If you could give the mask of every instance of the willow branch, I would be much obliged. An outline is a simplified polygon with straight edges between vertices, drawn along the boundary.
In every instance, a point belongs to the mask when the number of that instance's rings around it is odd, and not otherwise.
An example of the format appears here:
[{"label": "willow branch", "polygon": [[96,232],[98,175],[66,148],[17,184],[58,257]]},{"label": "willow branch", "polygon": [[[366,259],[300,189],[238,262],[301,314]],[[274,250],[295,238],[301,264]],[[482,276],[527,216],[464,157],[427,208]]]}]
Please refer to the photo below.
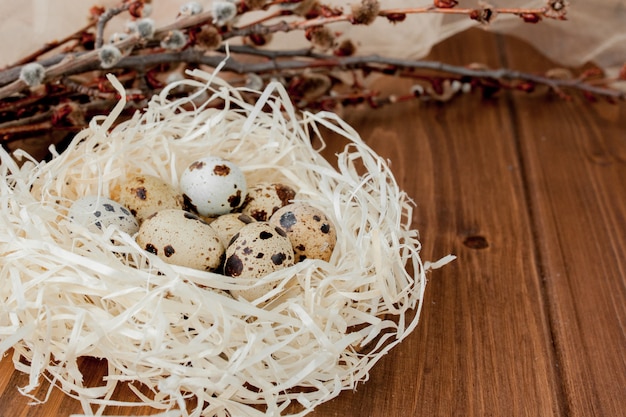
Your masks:
[{"label": "willow branch", "polygon": [[[261,58],[252,62],[248,59],[240,60],[233,56],[226,60],[224,70],[240,74],[279,74],[283,72],[300,72],[309,69],[376,71],[386,73],[390,72],[410,77],[413,71],[427,70],[445,74],[449,77],[481,79],[483,85],[507,86],[497,80],[509,80],[544,85],[558,92],[562,89],[575,89],[586,93],[624,100],[626,93],[592,83],[585,79],[557,79],[544,75],[532,74],[506,69],[479,69],[449,65],[441,62],[398,59],[379,55],[359,56],[337,56],[317,53],[310,49],[274,51],[243,46],[230,46],[230,51],[236,55]],[[402,21],[406,15],[423,13],[464,14],[485,24],[497,14],[514,14],[533,22],[533,17],[559,19],[564,17],[563,5],[555,0],[544,7],[528,9],[481,6],[477,9],[456,7],[455,1],[434,4],[454,4],[447,7],[436,6],[400,8],[380,10],[376,7],[371,15],[365,17],[353,7],[352,13],[344,13],[340,10],[317,10],[314,17],[307,18],[298,16],[292,21],[275,21],[284,15],[293,15],[292,11],[285,9],[268,13],[260,18],[241,27],[226,27],[220,35],[222,39],[272,34],[278,32],[303,31],[340,22],[365,25],[377,18],[385,18],[393,22]],[[183,51],[165,51],[158,47],[159,41],[175,30],[187,30],[213,24],[213,12],[207,11],[195,15],[180,17],[168,25],[156,29],[154,39],[144,39],[135,33],[114,44],[126,56],[106,71],[132,69],[142,73],[162,64],[185,63],[215,67],[226,59],[226,47],[222,46],[217,51],[209,52],[198,49],[191,43]],[[75,74],[96,70],[102,71],[98,47],[102,46],[104,28],[111,18],[125,11],[133,14],[132,7],[137,7],[138,2],[126,1],[119,6],[103,12],[97,20],[95,50],[86,52],[70,52],[39,60],[45,68],[44,85]],[[26,84],[20,78],[20,67],[0,71],[0,100],[26,89]],[[275,0],[272,4],[290,3],[294,0]],[[84,30],[92,27],[93,23]]]},{"label": "willow branch", "polygon": [[[355,17],[351,14],[342,14],[337,16],[302,19],[288,23],[284,21],[269,25],[264,25],[260,23],[249,25],[242,28],[235,28],[222,34],[223,39],[249,36],[253,34],[259,34],[263,35],[278,32],[289,32],[295,30],[305,30],[310,28],[338,22],[351,22]],[[96,69],[94,63],[98,62],[97,50],[81,55],[72,55],[76,61],[69,63],[64,60],[46,68],[44,83],[52,81],[61,76],[70,74],[61,71],[71,71],[82,66],[91,69]],[[212,22],[213,18],[211,11],[198,14],[179,19],[170,24],[156,30],[155,36],[160,37],[175,29],[186,29]],[[407,8],[382,10],[377,12],[377,17],[387,17],[400,14],[437,13],[451,13],[471,15],[474,9],[423,7],[421,8]],[[25,83],[19,79],[19,66],[6,74],[0,73],[0,82],[3,86],[0,90],[0,100],[21,91],[27,87]],[[99,17],[96,30],[96,49],[103,45],[103,33],[106,23],[117,14],[129,9],[131,2],[107,10]],[[510,13],[517,14],[526,13],[542,15],[546,15],[546,8],[530,9],[492,8],[496,13]],[[136,36],[131,36],[116,44],[118,48],[131,50],[144,40]]]},{"label": "willow branch", "polygon": [[314,54],[309,50],[277,51],[263,51],[250,47],[241,46],[230,48],[232,52],[251,52],[268,57],[296,57],[302,53],[301,59],[272,59],[259,62],[247,62],[238,60],[231,56],[228,60],[224,54],[206,55],[203,51],[190,49],[184,51],[155,54],[143,56],[131,56],[123,59],[118,63],[117,68],[143,68],[165,63],[180,62],[216,67],[225,60],[224,70],[240,74],[255,74],[276,73],[286,71],[301,71],[307,69],[329,69],[343,70],[365,69],[383,72],[393,70],[427,70],[450,75],[480,79],[500,79],[514,81],[527,81],[557,90],[566,88],[617,99],[626,99],[626,92],[587,83],[579,79],[560,79],[502,68],[498,69],[478,69],[462,66],[451,65],[437,61],[396,59],[379,55],[340,57],[330,55]]},{"label": "willow branch", "polygon": [[[592,84],[580,79],[558,79],[536,74],[522,72],[504,68],[498,69],[476,69],[463,66],[456,66],[436,61],[400,59],[375,55],[340,57],[314,53],[309,49],[279,51],[261,50],[246,46],[233,46],[229,49],[234,53],[260,56],[268,58],[260,62],[247,62],[231,57],[227,59],[225,54],[219,53],[208,55],[204,51],[192,48],[177,52],[166,52],[143,55],[132,55],[124,58],[111,69],[144,69],[162,64],[173,63],[184,63],[216,67],[225,60],[224,70],[240,74],[255,74],[278,73],[285,71],[302,71],[306,69],[318,69],[343,70],[366,69],[370,71],[388,72],[404,70],[427,70],[462,77],[468,77],[476,79],[494,79],[526,81],[545,86],[557,91],[565,88],[622,100],[626,98],[626,92]],[[77,55],[69,54],[57,64],[49,68],[47,78],[60,77],[99,69],[99,62],[94,51]],[[20,80],[0,89],[0,98],[13,87],[17,90]],[[134,39],[126,39],[122,42],[132,44]]]}]

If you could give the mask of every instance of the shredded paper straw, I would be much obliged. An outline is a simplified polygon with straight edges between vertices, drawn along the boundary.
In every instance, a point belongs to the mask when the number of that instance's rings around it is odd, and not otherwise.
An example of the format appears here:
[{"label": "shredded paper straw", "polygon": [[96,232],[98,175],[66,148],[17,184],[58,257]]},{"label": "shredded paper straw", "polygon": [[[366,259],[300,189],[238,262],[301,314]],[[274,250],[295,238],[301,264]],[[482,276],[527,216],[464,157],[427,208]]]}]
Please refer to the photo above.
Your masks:
[{"label": "shredded paper straw", "polygon": [[[386,162],[372,151],[352,128],[332,113],[297,113],[282,86],[274,82],[251,103],[218,76],[197,70],[151,99],[146,109],[115,125],[125,104],[122,87],[114,77],[109,77],[123,98],[109,116],[93,118],[88,128],[77,135],[67,150],[42,163],[19,151],[20,166],[4,150],[0,151],[0,225],[0,355],[12,350],[15,368],[31,376],[20,392],[30,396],[44,379],[82,403],[85,415],[102,415],[109,405],[149,405],[169,416],[302,416],[328,400],[366,380],[373,365],[417,326],[426,281],[417,232],[411,229],[412,202],[398,186]],[[112,226],[97,234],[69,221],[66,213],[73,200],[86,195],[105,195],[134,173],[155,175],[176,186],[183,169],[195,159],[209,155],[222,156],[241,166],[249,183],[275,181],[291,186],[298,191],[297,198],[323,210],[336,225],[338,240],[330,262],[309,259],[260,279],[275,284],[275,289],[254,302],[233,298],[228,290],[249,287],[256,282],[170,265],[140,248],[132,237]],[[335,169],[312,144],[312,135],[318,136],[322,125],[345,138],[348,144],[338,156]],[[81,359],[87,357],[106,360],[106,374],[98,386],[85,386]],[[128,385],[137,395],[136,402],[123,403],[112,396],[118,384]],[[188,97],[171,100],[171,90],[182,87],[197,91]]]}]

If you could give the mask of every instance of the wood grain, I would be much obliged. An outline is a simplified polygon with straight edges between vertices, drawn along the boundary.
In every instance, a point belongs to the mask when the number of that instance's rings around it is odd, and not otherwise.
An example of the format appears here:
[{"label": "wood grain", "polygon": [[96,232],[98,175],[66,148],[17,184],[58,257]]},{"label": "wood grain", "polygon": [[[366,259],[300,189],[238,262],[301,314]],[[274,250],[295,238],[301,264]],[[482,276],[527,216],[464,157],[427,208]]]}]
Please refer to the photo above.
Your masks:
[{"label": "wood grain", "polygon": [[[567,416],[625,416],[626,379],[626,204],[626,107],[600,103],[594,104],[548,100],[538,106],[528,97],[514,96],[512,110],[525,168],[534,232],[536,237],[545,294],[549,308],[550,324],[553,334]],[[507,59],[514,66],[539,69],[546,64],[537,57],[521,61],[515,52],[520,43],[510,40],[506,43]]]},{"label": "wood grain", "polygon": [[[377,109],[347,109],[344,117],[380,155],[388,159],[399,183],[416,202],[413,220],[421,235],[424,260],[435,260],[451,252],[458,256],[458,261],[431,273],[418,329],[376,365],[366,382],[317,408],[312,417],[489,416],[577,416],[622,416],[626,407],[626,260],[626,105],[590,104],[578,99],[568,102],[544,96],[501,93],[488,101],[475,91],[444,105],[415,101]],[[531,71],[544,70],[554,65],[521,42],[475,30],[443,42],[430,56],[456,65],[477,61],[496,67],[506,65]],[[9,356],[0,361],[0,417],[68,416],[82,411],[79,403],[54,389],[44,405],[28,406],[29,399],[18,394],[16,387],[27,385],[27,377],[14,371]],[[411,84],[387,77],[374,86],[385,91],[406,92]],[[83,364],[91,381],[96,385],[104,372],[104,363],[87,359]],[[107,410],[106,415],[148,415],[160,412],[143,407],[128,409],[116,407]],[[328,136],[329,146],[325,153],[330,158],[343,144]],[[34,395],[44,398],[48,387],[44,382]],[[118,398],[132,398],[129,390],[117,393]]]},{"label": "wood grain", "polygon": [[[379,154],[390,159],[396,176],[417,202],[414,220],[424,243],[423,258],[433,260],[451,251],[459,257],[458,261],[432,274],[418,331],[374,368],[370,381],[359,388],[357,393],[324,405],[312,415],[429,416],[551,416],[560,413],[556,376],[550,340],[544,337],[549,331],[543,308],[539,278],[515,140],[507,108],[497,101],[482,101],[479,95],[470,95],[448,105],[412,103],[378,110],[350,114],[348,120]],[[449,55],[466,62],[473,58],[496,65],[498,61],[488,52],[497,48],[493,38],[477,33],[468,41],[482,49],[468,49],[463,42],[450,42],[433,52],[434,59],[447,59]],[[392,80],[393,85],[378,85],[385,89],[410,87]]]}]

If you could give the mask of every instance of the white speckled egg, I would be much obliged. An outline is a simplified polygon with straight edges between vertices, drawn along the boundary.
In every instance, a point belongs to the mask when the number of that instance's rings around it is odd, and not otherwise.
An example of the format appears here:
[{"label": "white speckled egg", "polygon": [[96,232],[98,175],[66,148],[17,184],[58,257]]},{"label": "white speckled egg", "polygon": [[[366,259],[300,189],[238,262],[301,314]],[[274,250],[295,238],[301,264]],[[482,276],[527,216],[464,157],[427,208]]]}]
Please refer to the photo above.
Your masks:
[{"label": "white speckled egg", "polygon": [[73,202],[69,210],[68,215],[71,220],[86,227],[92,232],[96,233],[112,225],[131,235],[137,232],[139,227],[137,221],[129,210],[114,200],[101,196],[85,196]]},{"label": "white speckled egg", "polygon": [[240,207],[246,195],[247,187],[245,176],[240,168],[233,163],[220,157],[210,156],[198,160],[189,165],[181,176],[180,185],[187,205],[201,215],[206,216],[216,216],[228,213]]},{"label": "white speckled egg", "polygon": [[126,182],[112,190],[111,194],[112,198],[118,201],[123,205],[127,207],[136,218],[139,223],[142,223],[147,217],[156,212],[167,209],[183,209],[184,200],[182,194],[170,184],[163,180],[155,176],[147,175],[137,175],[132,177]]},{"label": "white speckled egg", "polygon": [[[290,242],[282,229],[273,226],[266,222],[254,222],[246,225],[232,238],[230,246],[226,250],[226,258],[224,266],[224,274],[228,276],[246,278],[260,278],[270,273],[294,265],[294,253]],[[230,291],[235,297],[240,296],[251,301],[263,295],[272,289],[272,285],[260,285],[247,289]]]},{"label": "white speckled egg", "polygon": [[239,213],[228,213],[211,220],[210,225],[216,232],[225,248],[228,247],[229,243],[234,235],[245,225],[255,221],[254,219],[247,215]]},{"label": "white speckled egg", "polygon": [[214,271],[220,266],[224,255],[224,247],[214,230],[205,222],[193,214],[182,210],[168,209],[153,214],[142,223],[136,238],[137,243],[144,249],[156,255],[168,263],[208,271]]},{"label": "white speckled egg", "polygon": [[295,197],[296,193],[294,189],[286,185],[275,183],[261,183],[249,188],[241,210],[241,212],[250,216],[258,221],[267,221],[275,211],[291,202]]},{"label": "white speckled egg", "polygon": [[280,227],[286,232],[294,249],[295,256],[298,262],[307,258],[320,259],[328,261],[331,256],[336,243],[336,228],[326,215],[320,210],[308,204],[302,203],[294,203],[281,208],[276,211],[270,219],[270,223],[275,226]]}]

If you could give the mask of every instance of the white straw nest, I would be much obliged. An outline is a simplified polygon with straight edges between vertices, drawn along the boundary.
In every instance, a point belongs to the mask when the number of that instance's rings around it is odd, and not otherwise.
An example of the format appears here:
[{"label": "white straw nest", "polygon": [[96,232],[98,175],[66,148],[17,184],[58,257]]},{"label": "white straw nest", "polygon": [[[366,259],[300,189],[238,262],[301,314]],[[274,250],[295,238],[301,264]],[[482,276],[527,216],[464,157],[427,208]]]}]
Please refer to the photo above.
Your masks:
[{"label": "white straw nest", "polygon": [[[410,228],[412,203],[400,189],[386,163],[362,142],[354,130],[332,113],[296,114],[283,87],[272,83],[252,105],[245,101],[237,90],[215,75],[196,70],[189,79],[176,83],[150,101],[146,109],[111,129],[125,104],[124,97],[109,116],[92,119],[89,128],[77,135],[67,150],[45,163],[30,159],[20,167],[1,150],[0,183],[0,355],[13,348],[15,368],[31,375],[23,394],[31,393],[42,377],[82,402],[85,414],[102,414],[107,405],[120,405],[112,396],[117,384],[128,383],[141,402],[162,410],[179,409],[180,415],[207,416],[257,416],[302,415],[367,378],[371,366],[416,327],[425,286],[425,270],[419,257],[418,233]],[[249,182],[276,181],[295,187],[299,198],[323,210],[336,225],[338,240],[330,262],[308,259],[262,278],[277,284],[274,290],[255,302],[231,298],[228,291],[255,283],[250,281],[167,264],[138,247],[133,237],[111,227],[96,235],[68,220],[67,207],[78,197],[95,194],[108,196],[109,190],[133,173],[156,175],[175,185],[188,163],[207,154],[225,157],[242,167]],[[312,146],[310,135],[322,125],[345,137],[349,144],[337,158],[337,170]],[[80,357],[105,358],[109,371],[99,386],[84,386]],[[193,96],[169,101],[168,92],[183,85],[198,90]],[[202,94],[210,98],[190,111],[186,109]],[[109,78],[123,96],[122,86],[113,77]],[[215,102],[224,102],[225,109],[210,108]]]}]

